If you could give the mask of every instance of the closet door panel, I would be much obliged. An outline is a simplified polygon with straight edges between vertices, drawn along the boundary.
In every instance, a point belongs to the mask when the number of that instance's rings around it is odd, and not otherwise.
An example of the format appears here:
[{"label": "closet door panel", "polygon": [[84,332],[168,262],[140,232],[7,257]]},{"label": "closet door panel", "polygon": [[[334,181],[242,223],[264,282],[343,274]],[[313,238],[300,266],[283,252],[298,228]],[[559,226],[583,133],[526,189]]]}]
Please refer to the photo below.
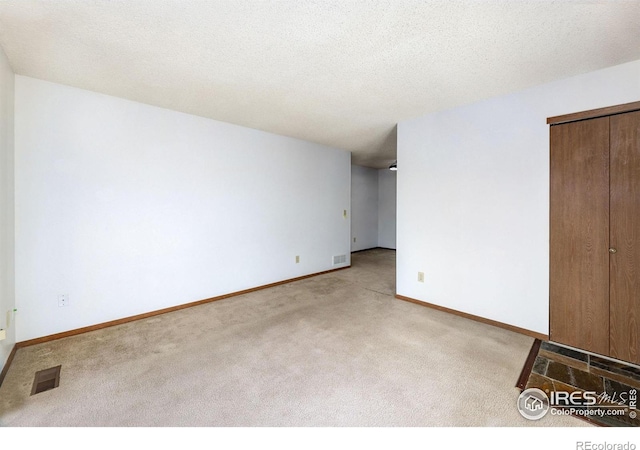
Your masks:
[{"label": "closet door panel", "polygon": [[553,341],[602,354],[609,354],[609,132],[609,117],[599,118],[555,125],[550,128],[551,159],[550,216],[550,337]]},{"label": "closet door panel", "polygon": [[631,362],[640,363],[640,339],[638,327],[640,326],[640,111],[611,116],[610,121],[611,130],[610,165],[611,183],[610,187],[611,229],[610,245],[616,251],[610,255],[610,276],[611,280],[610,303],[611,356]]}]

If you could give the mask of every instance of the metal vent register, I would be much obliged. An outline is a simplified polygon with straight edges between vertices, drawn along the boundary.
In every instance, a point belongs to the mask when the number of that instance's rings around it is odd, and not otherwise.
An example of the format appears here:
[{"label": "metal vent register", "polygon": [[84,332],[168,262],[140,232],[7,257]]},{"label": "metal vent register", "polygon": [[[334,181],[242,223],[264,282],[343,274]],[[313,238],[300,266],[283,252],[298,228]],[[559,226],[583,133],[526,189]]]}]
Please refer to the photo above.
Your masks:
[{"label": "metal vent register", "polygon": [[337,255],[333,257],[333,265],[336,265],[346,263],[346,255]]},{"label": "metal vent register", "polygon": [[59,383],[60,375],[61,365],[36,372],[32,389],[31,395],[33,395],[49,390],[59,387]]}]

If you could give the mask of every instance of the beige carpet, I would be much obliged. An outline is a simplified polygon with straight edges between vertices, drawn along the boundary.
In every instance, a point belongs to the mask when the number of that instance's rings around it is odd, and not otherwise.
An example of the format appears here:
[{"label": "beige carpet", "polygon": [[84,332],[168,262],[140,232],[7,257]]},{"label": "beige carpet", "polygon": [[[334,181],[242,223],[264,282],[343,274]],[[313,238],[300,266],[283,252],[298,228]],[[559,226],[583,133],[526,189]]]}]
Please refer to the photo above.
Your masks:
[{"label": "beige carpet", "polygon": [[[579,418],[547,416],[537,423],[521,418],[515,406],[519,392],[514,386],[534,339],[522,335],[394,299],[395,252],[377,249],[353,254],[352,268],[192,308],[19,350],[0,390],[0,425],[9,426],[436,426],[586,426]],[[62,364],[60,387],[30,397],[35,371]]]}]

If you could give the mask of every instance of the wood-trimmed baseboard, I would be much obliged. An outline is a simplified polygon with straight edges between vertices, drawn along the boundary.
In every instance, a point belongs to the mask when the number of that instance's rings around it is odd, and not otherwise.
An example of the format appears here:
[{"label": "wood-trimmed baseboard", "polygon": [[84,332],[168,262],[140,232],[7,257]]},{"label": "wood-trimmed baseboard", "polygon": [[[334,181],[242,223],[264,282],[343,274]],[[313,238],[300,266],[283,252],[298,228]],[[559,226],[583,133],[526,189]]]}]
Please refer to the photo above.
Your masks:
[{"label": "wood-trimmed baseboard", "polygon": [[540,339],[535,339],[524,365],[519,377],[516,383],[516,387],[521,390],[521,391],[525,389],[528,380],[531,373],[542,342]]},{"label": "wood-trimmed baseboard", "polygon": [[0,387],[1,387],[4,380],[11,364],[13,360],[18,348],[17,344],[15,345],[14,345],[1,372],[0,373]]},{"label": "wood-trimmed baseboard", "polygon": [[170,307],[145,313],[85,327],[45,336],[16,343],[16,347],[20,348],[38,344],[97,330],[143,319],[158,315],[217,301],[285,284],[317,276],[350,268],[351,266],[347,266],[302,276],[260,286],[219,296]]},{"label": "wood-trimmed baseboard", "polygon": [[397,299],[413,303],[452,314],[486,324],[494,326],[542,340],[548,340],[548,335],[543,334],[526,329],[507,324],[497,321],[466,313],[452,309],[407,297],[400,295],[395,295]]}]

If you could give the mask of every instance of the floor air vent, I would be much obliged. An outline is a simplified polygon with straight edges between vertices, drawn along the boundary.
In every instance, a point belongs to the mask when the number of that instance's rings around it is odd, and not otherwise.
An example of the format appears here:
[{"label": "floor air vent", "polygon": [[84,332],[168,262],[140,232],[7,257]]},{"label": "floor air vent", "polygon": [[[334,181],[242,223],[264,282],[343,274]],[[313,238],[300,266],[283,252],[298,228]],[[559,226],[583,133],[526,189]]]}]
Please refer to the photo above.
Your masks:
[{"label": "floor air vent", "polygon": [[333,265],[337,265],[346,263],[346,255],[337,255],[333,257]]},{"label": "floor air vent", "polygon": [[36,372],[32,389],[31,396],[39,393],[59,387],[59,381],[60,375],[61,365]]}]

